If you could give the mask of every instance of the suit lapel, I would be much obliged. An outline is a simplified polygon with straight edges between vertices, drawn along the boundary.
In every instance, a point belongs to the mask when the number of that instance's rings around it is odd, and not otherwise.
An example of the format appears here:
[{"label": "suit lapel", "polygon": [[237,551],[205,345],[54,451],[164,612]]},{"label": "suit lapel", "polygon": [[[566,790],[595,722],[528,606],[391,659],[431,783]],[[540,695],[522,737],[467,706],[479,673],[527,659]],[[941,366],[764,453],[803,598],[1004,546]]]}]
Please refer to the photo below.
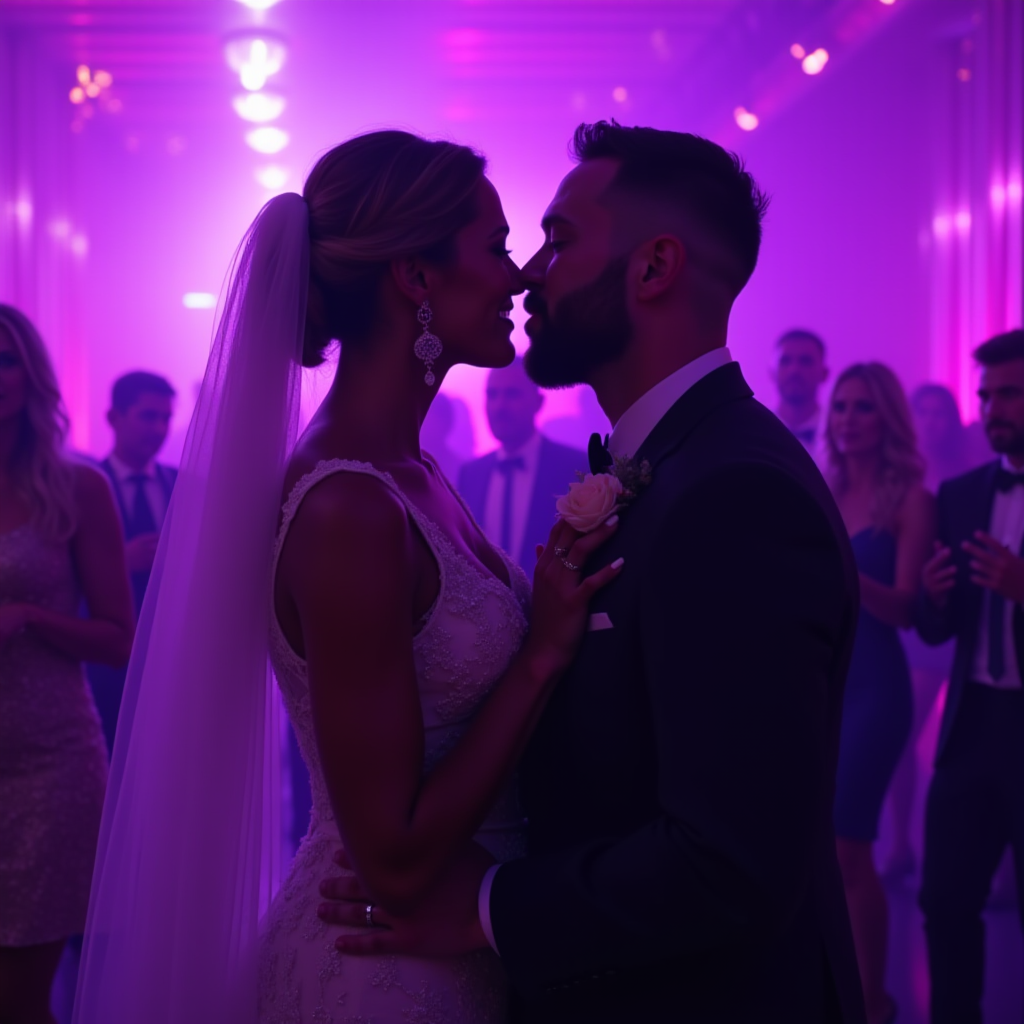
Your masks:
[{"label": "suit lapel", "polygon": [[732,362],[709,373],[684,393],[658,423],[633,456],[639,461],[645,459],[654,467],[679,447],[704,418],[722,406],[731,402],[751,398],[753,394],[743,377],[738,363]]},{"label": "suit lapel", "polygon": [[[992,512],[995,495],[995,482],[1000,465],[999,461],[993,461],[985,470],[982,487],[978,488],[972,495],[973,501],[966,522],[965,538],[973,539],[974,530],[990,531]],[[981,613],[983,591],[979,586],[969,586],[966,614],[971,620],[976,622]],[[968,559],[963,555],[963,566],[966,573]]]},{"label": "suit lapel", "polygon": [[103,460],[100,464],[100,466],[109,478],[114,495],[121,517],[126,536],[130,525],[127,509],[124,503],[124,499],[121,488],[112,464],[108,458]]}]

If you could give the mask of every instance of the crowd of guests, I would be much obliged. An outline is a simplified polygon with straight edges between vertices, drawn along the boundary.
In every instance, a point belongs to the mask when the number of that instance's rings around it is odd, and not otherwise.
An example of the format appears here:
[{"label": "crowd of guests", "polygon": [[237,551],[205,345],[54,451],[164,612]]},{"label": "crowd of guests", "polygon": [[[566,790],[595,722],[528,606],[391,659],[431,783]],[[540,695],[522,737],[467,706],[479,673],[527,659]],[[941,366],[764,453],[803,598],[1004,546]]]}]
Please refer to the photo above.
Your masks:
[{"label": "crowd of guests", "polygon": [[[935,1022],[979,1022],[984,970],[983,910],[1001,858],[1011,848],[1019,881],[1024,873],[1024,645],[1024,330],[991,338],[977,349],[983,425],[964,426],[953,394],[941,384],[923,384],[908,398],[894,372],[879,362],[857,363],[839,373],[823,399],[830,376],[825,343],[802,327],[783,334],[775,346],[776,413],[815,458],[835,496],[860,570],[861,610],[854,653],[847,680],[834,805],[836,843],[870,1022],[894,1020],[897,1008],[885,989],[889,910],[875,851],[887,799],[893,824],[888,874],[914,874],[917,868],[910,826],[916,779],[915,745],[924,723],[944,698],[944,712],[927,799],[921,886]],[[50,1021],[49,991],[65,942],[83,931],[103,796],[132,640],[177,474],[157,459],[170,431],[175,393],[168,381],[154,373],[132,372],[114,382],[108,415],[114,446],[101,462],[65,454],[67,419],[45,345],[30,321],[10,305],[0,309],[0,1021]],[[423,431],[424,441],[488,536],[530,572],[550,528],[553,498],[588,465],[582,446],[590,429],[606,431],[602,412],[587,405],[546,434],[537,428],[544,397],[519,360],[488,374],[485,395],[487,422],[500,447],[481,458],[467,458],[468,413],[458,400],[439,395]],[[308,783],[294,744],[291,749],[293,830],[300,835],[308,822]]]}]

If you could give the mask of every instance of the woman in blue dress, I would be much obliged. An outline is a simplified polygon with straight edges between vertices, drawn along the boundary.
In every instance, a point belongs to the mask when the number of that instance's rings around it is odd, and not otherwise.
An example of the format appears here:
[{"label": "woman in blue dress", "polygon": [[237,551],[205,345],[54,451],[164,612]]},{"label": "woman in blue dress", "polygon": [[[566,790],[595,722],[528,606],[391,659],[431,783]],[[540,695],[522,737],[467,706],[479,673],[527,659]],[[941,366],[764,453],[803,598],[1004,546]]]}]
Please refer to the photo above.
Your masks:
[{"label": "woman in blue dress", "polygon": [[833,390],[825,433],[826,473],[848,529],[860,571],[861,612],[845,693],[834,811],[837,846],[860,969],[869,1024],[894,1020],[896,1007],[884,988],[888,933],[888,906],[872,853],[882,804],[911,730],[913,706],[910,672],[897,630],[910,627],[922,569],[935,537],[934,500],[923,486],[924,462],[918,451],[910,408],[898,379],[888,367],[875,362],[852,365],[840,375]]}]

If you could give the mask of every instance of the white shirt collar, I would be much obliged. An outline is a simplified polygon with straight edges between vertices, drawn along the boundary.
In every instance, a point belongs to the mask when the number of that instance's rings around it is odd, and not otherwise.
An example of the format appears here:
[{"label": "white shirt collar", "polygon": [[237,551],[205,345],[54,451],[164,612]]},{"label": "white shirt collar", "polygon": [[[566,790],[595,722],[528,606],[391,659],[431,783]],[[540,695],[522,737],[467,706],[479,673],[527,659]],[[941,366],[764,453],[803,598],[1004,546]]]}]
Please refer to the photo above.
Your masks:
[{"label": "white shirt collar", "polygon": [[150,479],[155,479],[155,460],[151,460],[141,471],[136,470],[126,464],[112,451],[108,458],[110,464],[118,481],[124,483],[140,472],[146,477]]},{"label": "white shirt collar", "polygon": [[614,455],[632,457],[672,406],[695,384],[713,371],[733,361],[728,348],[722,347],[711,350],[685,365],[652,387],[626,410],[616,424],[610,436],[608,448]]}]

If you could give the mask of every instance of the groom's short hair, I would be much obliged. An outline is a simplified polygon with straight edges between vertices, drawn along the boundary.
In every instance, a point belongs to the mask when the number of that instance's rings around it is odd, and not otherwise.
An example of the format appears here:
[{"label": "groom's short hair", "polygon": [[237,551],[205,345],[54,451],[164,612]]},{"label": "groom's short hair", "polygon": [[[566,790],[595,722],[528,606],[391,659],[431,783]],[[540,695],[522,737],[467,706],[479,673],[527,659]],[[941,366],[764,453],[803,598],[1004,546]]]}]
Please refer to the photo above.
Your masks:
[{"label": "groom's short hair", "polygon": [[644,199],[654,199],[675,205],[723,244],[735,260],[736,272],[730,275],[736,294],[744,287],[756,266],[762,234],[761,224],[769,198],[761,191],[739,157],[708,140],[692,134],[641,127],[624,127],[613,121],[579,125],[574,134],[570,152],[579,162],[607,157],[621,163],[610,189]]}]

